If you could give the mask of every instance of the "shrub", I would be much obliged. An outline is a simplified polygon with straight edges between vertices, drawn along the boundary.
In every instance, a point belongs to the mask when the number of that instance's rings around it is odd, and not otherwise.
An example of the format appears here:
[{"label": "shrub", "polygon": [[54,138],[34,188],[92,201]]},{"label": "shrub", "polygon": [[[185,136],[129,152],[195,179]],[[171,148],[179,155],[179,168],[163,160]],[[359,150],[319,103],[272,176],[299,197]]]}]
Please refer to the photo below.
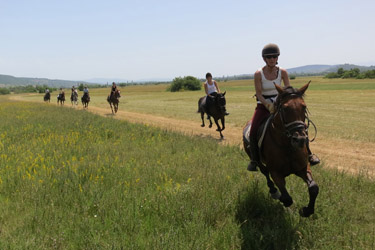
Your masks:
[{"label": "shrub", "polygon": [[296,75],[293,74],[289,76],[290,80],[292,80],[296,79]]},{"label": "shrub", "polygon": [[168,88],[168,90],[172,92],[176,92],[182,90],[192,90],[190,91],[200,90],[202,84],[200,80],[192,76],[188,76],[181,78],[182,77],[177,77],[173,80],[171,84]]},{"label": "shrub", "polygon": [[0,95],[3,95],[10,94],[10,90],[7,88],[0,88]]}]

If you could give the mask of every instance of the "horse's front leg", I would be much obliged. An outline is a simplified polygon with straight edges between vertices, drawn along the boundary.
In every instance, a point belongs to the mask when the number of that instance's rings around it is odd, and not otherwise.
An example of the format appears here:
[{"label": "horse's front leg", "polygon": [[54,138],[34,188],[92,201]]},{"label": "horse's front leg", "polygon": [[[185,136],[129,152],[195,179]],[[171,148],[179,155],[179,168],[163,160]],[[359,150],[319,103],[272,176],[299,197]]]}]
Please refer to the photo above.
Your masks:
[{"label": "horse's front leg", "polygon": [[223,131],[225,128],[225,117],[222,117],[221,120],[222,127],[221,130]]},{"label": "horse's front leg", "polygon": [[313,180],[310,168],[308,166],[307,170],[297,173],[297,176],[301,177],[306,183],[308,187],[309,197],[309,202],[307,207],[303,207],[300,211],[301,216],[305,217],[309,217],[310,215],[314,214],[315,202],[319,192],[319,188],[315,181]]},{"label": "horse's front leg", "polygon": [[113,115],[114,114],[113,107],[112,108],[112,103],[110,101],[110,105],[111,109]]},{"label": "horse's front leg", "polygon": [[212,124],[211,116],[207,114],[208,115],[208,119],[210,124],[209,123],[209,128],[212,128],[213,122]]},{"label": "horse's front leg", "polygon": [[215,124],[217,125],[217,129],[216,132],[217,130],[220,134],[220,137],[223,138],[224,137],[221,131],[223,130],[220,128],[219,122],[218,124],[218,119],[214,118]]},{"label": "horse's front leg", "polygon": [[281,193],[281,195],[279,199],[283,204],[286,207],[288,207],[292,205],[293,204],[293,200],[291,196],[289,194],[285,186],[286,182],[285,181],[285,177],[277,173],[273,172],[271,172],[271,175],[274,182],[279,189]]},{"label": "horse's front leg", "polygon": [[259,166],[260,170],[264,176],[265,176],[267,181],[267,185],[269,188],[269,193],[270,193],[272,198],[275,199],[280,199],[281,194],[280,193],[275,186],[271,179],[269,175],[269,171],[266,168],[266,167],[262,165],[263,166]]}]

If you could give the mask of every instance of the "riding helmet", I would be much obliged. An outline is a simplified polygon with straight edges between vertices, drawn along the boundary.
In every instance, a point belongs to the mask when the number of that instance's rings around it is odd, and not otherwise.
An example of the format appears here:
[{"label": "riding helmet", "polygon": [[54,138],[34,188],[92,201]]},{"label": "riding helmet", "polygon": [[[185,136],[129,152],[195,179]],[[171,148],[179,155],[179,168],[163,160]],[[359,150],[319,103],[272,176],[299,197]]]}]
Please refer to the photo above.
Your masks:
[{"label": "riding helmet", "polygon": [[268,43],[270,44],[265,45],[262,51],[262,57],[264,57],[268,55],[275,55],[279,56],[280,54],[280,50],[278,46],[278,45],[272,43]]}]

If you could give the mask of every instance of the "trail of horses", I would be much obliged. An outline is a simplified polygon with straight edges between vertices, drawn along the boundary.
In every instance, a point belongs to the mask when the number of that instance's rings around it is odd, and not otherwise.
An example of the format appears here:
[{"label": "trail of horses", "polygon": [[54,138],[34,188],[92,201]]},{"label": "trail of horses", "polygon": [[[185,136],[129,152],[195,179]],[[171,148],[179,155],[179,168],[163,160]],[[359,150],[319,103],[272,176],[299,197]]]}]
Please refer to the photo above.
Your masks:
[{"label": "trail of horses", "polygon": [[[365,142],[360,142],[351,140],[331,138],[327,138],[319,137],[311,144],[312,150],[322,159],[326,166],[348,172],[354,174],[367,174],[370,178],[375,178],[375,143]],[[238,127],[227,126],[223,133],[225,137],[222,141],[214,125],[210,130],[207,126],[203,128],[200,125],[200,118],[197,113],[197,121],[184,120],[141,113],[130,112],[121,110],[120,109],[116,115],[112,115],[110,108],[105,108],[90,106],[88,111],[99,115],[128,121],[134,123],[144,124],[159,127],[167,130],[181,132],[187,135],[192,135],[196,136],[209,137],[216,139],[218,143],[242,146],[242,128]],[[25,101],[21,96],[14,96],[10,99],[21,101]],[[247,167],[243,166],[244,170]],[[65,106],[69,108],[70,106]]]}]

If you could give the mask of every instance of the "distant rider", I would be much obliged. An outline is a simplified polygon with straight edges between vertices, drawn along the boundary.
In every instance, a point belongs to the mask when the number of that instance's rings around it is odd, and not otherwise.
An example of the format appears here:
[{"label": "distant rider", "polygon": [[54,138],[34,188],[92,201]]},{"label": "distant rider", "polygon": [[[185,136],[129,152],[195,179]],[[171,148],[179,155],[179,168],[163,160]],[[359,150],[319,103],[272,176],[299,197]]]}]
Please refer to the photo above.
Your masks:
[{"label": "distant rider", "polygon": [[[215,98],[219,92],[221,94],[220,89],[216,81],[212,79],[212,75],[211,73],[207,73],[206,76],[206,81],[204,84],[205,92],[207,96],[206,99],[206,106],[211,105],[209,104],[214,103]],[[229,113],[225,111],[225,115],[229,115]]]},{"label": "distant rider", "polygon": [[85,96],[86,94],[89,98],[89,90],[87,86],[85,86],[83,90]]},{"label": "distant rider", "polygon": [[117,90],[118,92],[118,90],[117,86],[115,82],[112,83],[112,84],[110,96],[112,99],[112,97],[115,93]]}]

